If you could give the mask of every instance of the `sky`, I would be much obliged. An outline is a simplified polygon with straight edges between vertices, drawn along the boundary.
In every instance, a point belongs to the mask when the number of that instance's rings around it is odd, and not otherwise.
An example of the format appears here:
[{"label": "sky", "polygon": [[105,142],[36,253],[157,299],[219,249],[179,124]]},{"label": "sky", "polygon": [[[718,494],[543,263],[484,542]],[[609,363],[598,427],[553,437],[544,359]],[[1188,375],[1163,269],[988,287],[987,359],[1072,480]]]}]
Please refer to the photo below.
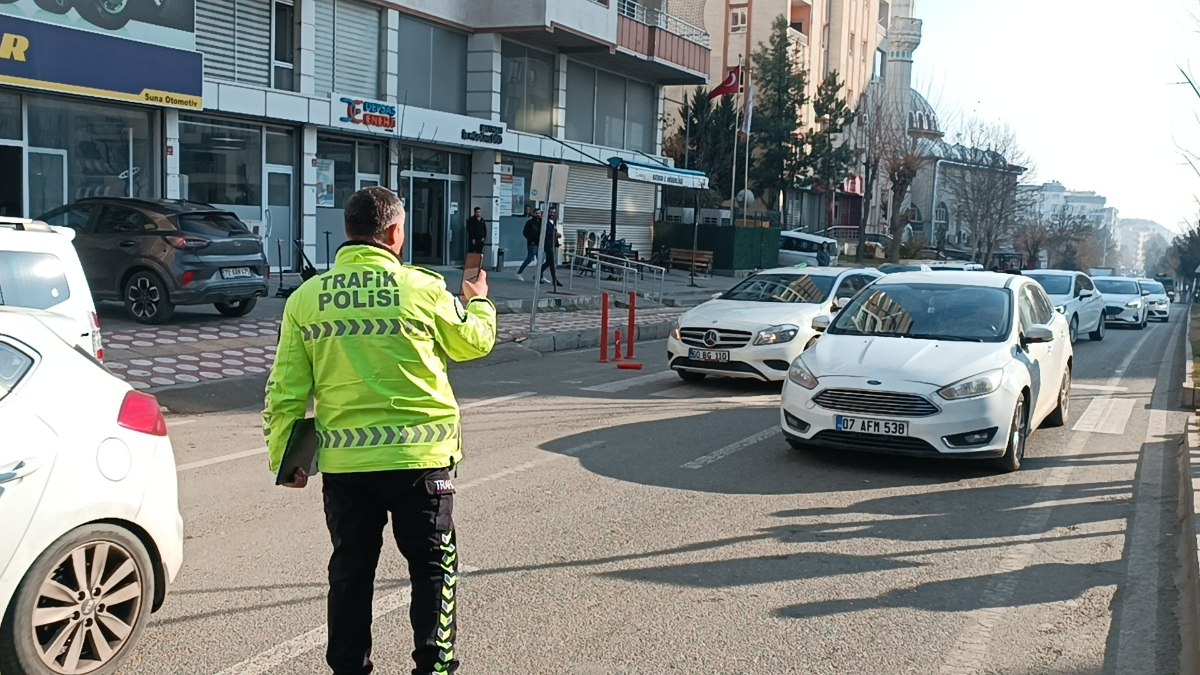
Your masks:
[{"label": "sky", "polygon": [[1200,85],[1200,0],[915,0],[916,17],[923,20],[923,40],[914,54],[914,88],[926,95],[939,114],[948,140],[953,140],[953,128],[973,118],[1010,127],[1021,150],[1032,160],[1034,183],[1056,180],[1072,190],[1092,190],[1105,196],[1122,218],[1148,218],[1178,231],[1200,215],[1200,177],[1185,161],[1182,148],[1195,151],[1200,169],[1200,99],[1186,84],[1178,68],[1188,68]]}]

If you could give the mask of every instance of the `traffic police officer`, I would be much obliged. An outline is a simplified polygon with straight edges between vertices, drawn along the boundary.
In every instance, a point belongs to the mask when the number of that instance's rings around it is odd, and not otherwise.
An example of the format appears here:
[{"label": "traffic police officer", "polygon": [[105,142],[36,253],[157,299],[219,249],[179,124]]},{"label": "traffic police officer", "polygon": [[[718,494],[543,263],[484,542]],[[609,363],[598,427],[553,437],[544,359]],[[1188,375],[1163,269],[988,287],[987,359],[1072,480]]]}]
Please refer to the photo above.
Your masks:
[{"label": "traffic police officer", "polygon": [[[452,673],[459,667],[455,654],[458,569],[451,470],[462,458],[460,412],[448,379],[446,357],[458,361],[482,358],[494,347],[497,329],[496,309],[487,296],[486,273],[463,287],[465,304],[449,292],[441,275],[401,263],[405,215],[400,198],[384,187],[368,187],[352,195],[345,204],[346,243],[338,250],[333,268],[301,285],[286,302],[276,358],[267,387],[264,423],[272,472],[278,471],[293,423],[305,416],[310,399],[314,399],[325,515],[333,546],[329,575],[327,662],[336,675],[370,674],[372,603],[376,568],[389,513],[397,546],[408,563],[412,585],[411,619],[415,645],[413,674]],[[288,487],[304,487],[308,477],[298,470]]]}]

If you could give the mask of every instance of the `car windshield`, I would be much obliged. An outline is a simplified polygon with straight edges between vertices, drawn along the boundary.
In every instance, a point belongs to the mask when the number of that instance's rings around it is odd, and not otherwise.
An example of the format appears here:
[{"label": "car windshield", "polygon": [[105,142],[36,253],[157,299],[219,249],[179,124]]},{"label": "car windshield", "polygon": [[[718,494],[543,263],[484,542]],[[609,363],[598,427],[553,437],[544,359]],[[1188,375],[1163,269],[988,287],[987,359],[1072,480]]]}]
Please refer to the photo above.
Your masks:
[{"label": "car windshield", "polygon": [[1095,279],[1094,283],[1101,293],[1117,295],[1140,295],[1139,285],[1135,280],[1129,279]]},{"label": "car windshield", "polygon": [[951,341],[986,342],[1002,342],[1008,334],[1011,320],[1011,294],[1007,289],[956,284],[897,283],[871,286],[867,292],[861,293],[840,313],[828,332],[832,334],[859,335]]},{"label": "car windshield", "polygon": [[233,235],[240,235],[249,234],[248,228],[234,214],[222,212],[200,212],[183,214],[178,217],[178,226],[180,230],[187,233],[211,237],[227,237]]},{"label": "car windshield", "polygon": [[1072,277],[1064,275],[1048,275],[1028,274],[1028,276],[1038,282],[1048,295],[1068,295],[1071,293]]},{"label": "car windshield", "polygon": [[1140,282],[1143,289],[1150,292],[1152,294],[1167,294],[1164,286],[1160,283],[1152,281],[1143,281],[1145,282]]},{"label": "car windshield", "polygon": [[837,277],[826,275],[799,274],[760,274],[749,277],[722,295],[719,299],[753,302],[811,303],[821,303],[828,297]]}]

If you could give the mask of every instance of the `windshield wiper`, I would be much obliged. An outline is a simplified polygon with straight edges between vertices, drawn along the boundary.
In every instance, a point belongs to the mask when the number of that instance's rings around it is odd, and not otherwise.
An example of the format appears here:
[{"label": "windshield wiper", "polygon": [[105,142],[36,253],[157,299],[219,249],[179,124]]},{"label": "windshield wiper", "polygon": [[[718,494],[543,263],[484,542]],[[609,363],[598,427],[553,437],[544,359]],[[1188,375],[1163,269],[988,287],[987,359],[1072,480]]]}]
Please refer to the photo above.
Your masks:
[{"label": "windshield wiper", "polygon": [[965,342],[983,342],[983,338],[951,335],[925,334],[908,334],[907,337],[918,339],[923,339],[944,341]]}]

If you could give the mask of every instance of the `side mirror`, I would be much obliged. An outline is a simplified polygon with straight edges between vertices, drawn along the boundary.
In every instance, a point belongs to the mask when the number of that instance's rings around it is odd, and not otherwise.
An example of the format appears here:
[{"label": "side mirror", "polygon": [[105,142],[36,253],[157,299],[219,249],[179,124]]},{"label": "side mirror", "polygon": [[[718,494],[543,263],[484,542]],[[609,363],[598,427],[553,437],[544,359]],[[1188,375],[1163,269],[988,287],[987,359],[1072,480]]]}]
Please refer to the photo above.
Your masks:
[{"label": "side mirror", "polygon": [[831,324],[831,316],[821,314],[813,318],[811,324],[813,329],[818,332],[825,332]]},{"label": "side mirror", "polygon": [[1023,345],[1047,343],[1052,342],[1054,338],[1054,331],[1049,325],[1042,324],[1032,326],[1023,333],[1021,340]]},{"label": "side mirror", "polygon": [[1078,297],[1082,299],[1085,298],[1093,297],[1094,291],[1087,289],[1081,289],[1078,294]]},{"label": "side mirror", "polygon": [[724,293],[718,292],[717,293],[713,293],[710,297],[712,298],[710,299],[718,299]]},{"label": "side mirror", "polygon": [[1143,297],[1151,295],[1150,291],[1148,290],[1142,290],[1141,294]]}]

